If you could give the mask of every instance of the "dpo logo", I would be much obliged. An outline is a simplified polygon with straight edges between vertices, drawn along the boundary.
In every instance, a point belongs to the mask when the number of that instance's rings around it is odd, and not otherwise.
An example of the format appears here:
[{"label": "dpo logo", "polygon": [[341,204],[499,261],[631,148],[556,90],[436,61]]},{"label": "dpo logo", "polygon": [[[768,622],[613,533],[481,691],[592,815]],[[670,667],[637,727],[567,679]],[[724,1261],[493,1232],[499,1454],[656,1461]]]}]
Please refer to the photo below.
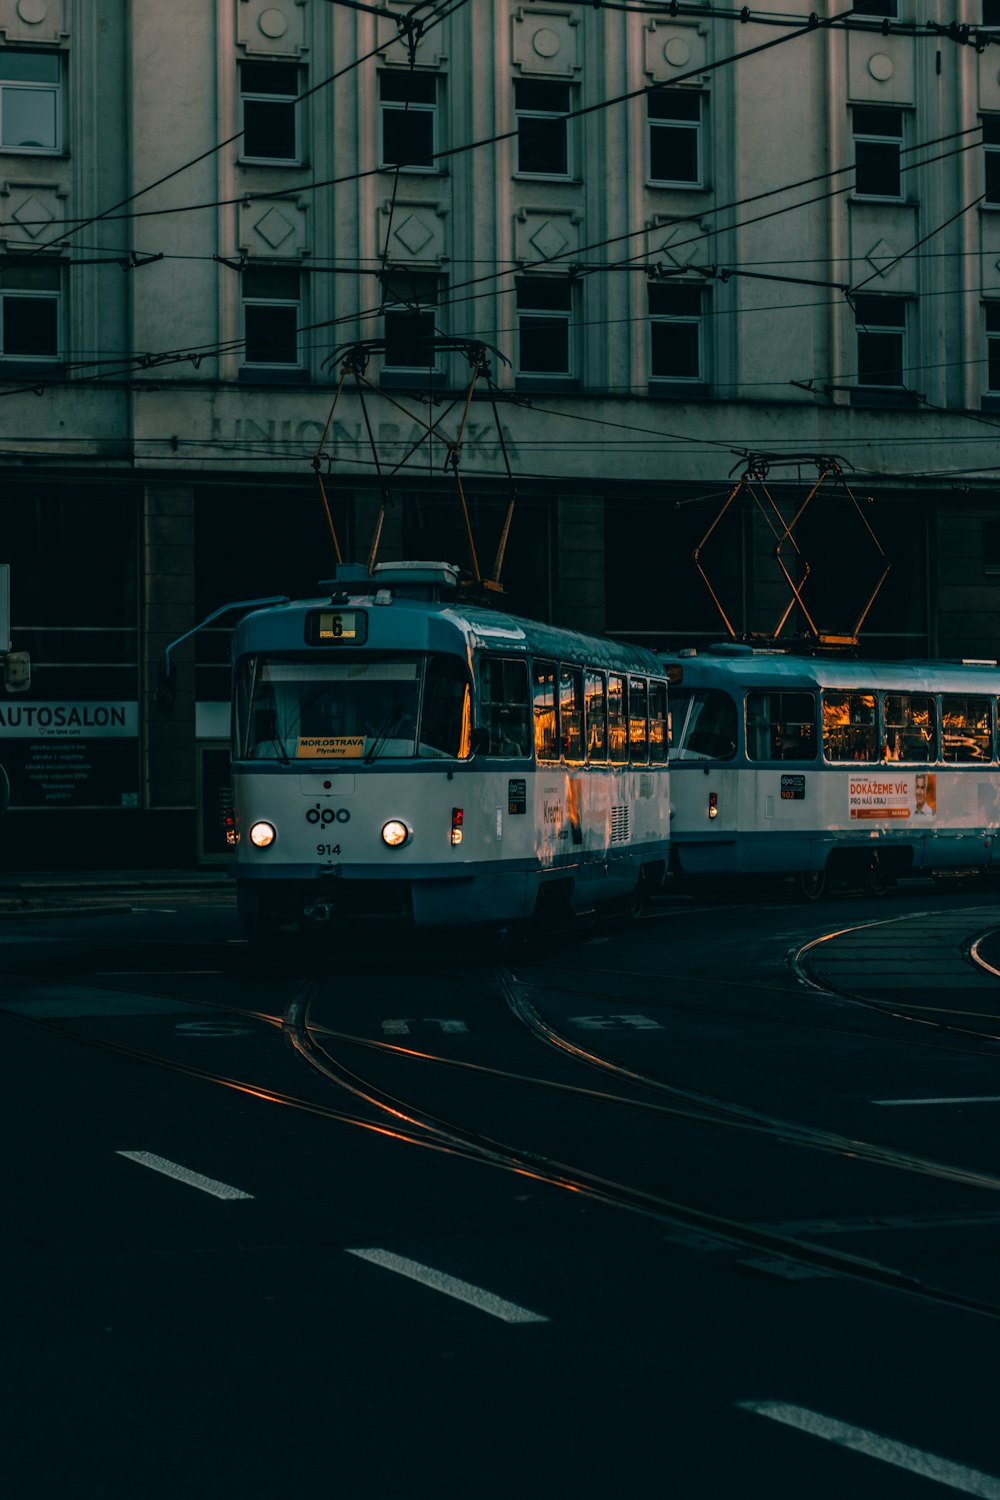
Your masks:
[{"label": "dpo logo", "polygon": [[342,808],[336,810],[316,804],[313,808],[309,809],[306,814],[307,822],[313,825],[321,824],[327,826],[335,822],[346,824],[350,819],[350,813],[348,809]]}]

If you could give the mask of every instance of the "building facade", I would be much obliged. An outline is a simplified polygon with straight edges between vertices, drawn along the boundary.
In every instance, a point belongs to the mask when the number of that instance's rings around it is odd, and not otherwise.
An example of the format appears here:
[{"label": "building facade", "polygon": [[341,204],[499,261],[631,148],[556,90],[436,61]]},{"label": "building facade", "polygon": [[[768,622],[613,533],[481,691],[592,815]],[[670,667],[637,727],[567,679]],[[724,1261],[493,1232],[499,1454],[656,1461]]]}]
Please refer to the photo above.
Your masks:
[{"label": "building facade", "polygon": [[489,577],[506,533],[502,578],[514,609],[665,648],[772,630],[860,634],[869,654],[996,657],[1000,609],[1000,45],[995,0],[872,0],[797,14],[690,3],[603,6],[587,0],[459,0],[363,5],[316,0],[0,0],[0,450],[4,562],[10,564],[12,644],[33,659],[27,692],[0,691],[0,754],[13,786],[0,852],[4,867],[194,862],[224,858],[227,614],[177,648],[178,686],[172,713],[158,711],[154,695],[165,648],[230,601],[311,591],[344,558],[444,557]]}]

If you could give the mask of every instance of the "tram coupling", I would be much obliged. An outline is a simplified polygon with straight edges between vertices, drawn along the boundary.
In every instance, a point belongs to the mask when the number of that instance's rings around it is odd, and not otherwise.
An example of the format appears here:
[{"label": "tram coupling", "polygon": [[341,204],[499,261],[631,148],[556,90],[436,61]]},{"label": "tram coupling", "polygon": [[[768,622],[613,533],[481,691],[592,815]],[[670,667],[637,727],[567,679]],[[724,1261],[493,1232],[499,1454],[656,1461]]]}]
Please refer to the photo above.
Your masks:
[{"label": "tram coupling", "polygon": [[325,901],[318,901],[305,908],[303,914],[306,920],[319,925],[326,925],[330,923],[334,910],[332,903]]}]

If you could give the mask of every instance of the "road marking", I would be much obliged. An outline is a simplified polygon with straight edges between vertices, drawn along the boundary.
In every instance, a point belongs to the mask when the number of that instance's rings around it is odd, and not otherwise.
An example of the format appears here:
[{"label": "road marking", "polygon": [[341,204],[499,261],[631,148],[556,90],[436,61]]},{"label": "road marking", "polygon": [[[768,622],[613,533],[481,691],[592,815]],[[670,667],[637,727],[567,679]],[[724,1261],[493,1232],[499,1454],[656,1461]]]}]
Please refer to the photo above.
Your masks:
[{"label": "road marking", "polygon": [[95,971],[96,977],[146,977],[153,975],[160,977],[167,975],[172,976],[222,976],[226,971],[217,969],[205,969],[171,970],[162,968],[155,970],[121,970]]},{"label": "road marking", "polygon": [[190,1170],[154,1154],[148,1152],[119,1150],[117,1154],[214,1196],[226,1200],[252,1200],[252,1195],[229,1185]]},{"label": "road marking", "polygon": [[808,1409],[775,1401],[749,1401],[735,1403],[741,1408],[772,1419],[916,1474],[983,1500],[1000,1500],[1000,1479],[911,1447],[862,1428],[852,1426]]},{"label": "road marking", "polygon": [[871,1101],[874,1105],[887,1107],[902,1106],[945,1105],[983,1103],[1000,1103],[1000,1095],[993,1096],[966,1096],[892,1099],[875,1099]]},{"label": "road marking", "polygon": [[466,1303],[508,1323],[543,1323],[549,1321],[547,1317],[534,1313],[467,1282],[449,1276],[435,1269],[380,1249],[348,1249],[347,1253],[381,1266]]}]

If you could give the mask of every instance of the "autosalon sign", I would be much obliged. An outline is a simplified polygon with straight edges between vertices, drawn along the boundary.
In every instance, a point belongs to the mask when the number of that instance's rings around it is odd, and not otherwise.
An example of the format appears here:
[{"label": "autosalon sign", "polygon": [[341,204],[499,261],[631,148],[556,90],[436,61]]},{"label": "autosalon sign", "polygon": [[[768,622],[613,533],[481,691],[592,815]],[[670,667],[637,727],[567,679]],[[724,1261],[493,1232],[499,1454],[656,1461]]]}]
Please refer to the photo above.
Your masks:
[{"label": "autosalon sign", "polygon": [[0,700],[0,759],[11,782],[11,807],[138,806],[138,703],[115,700],[19,702]]}]

